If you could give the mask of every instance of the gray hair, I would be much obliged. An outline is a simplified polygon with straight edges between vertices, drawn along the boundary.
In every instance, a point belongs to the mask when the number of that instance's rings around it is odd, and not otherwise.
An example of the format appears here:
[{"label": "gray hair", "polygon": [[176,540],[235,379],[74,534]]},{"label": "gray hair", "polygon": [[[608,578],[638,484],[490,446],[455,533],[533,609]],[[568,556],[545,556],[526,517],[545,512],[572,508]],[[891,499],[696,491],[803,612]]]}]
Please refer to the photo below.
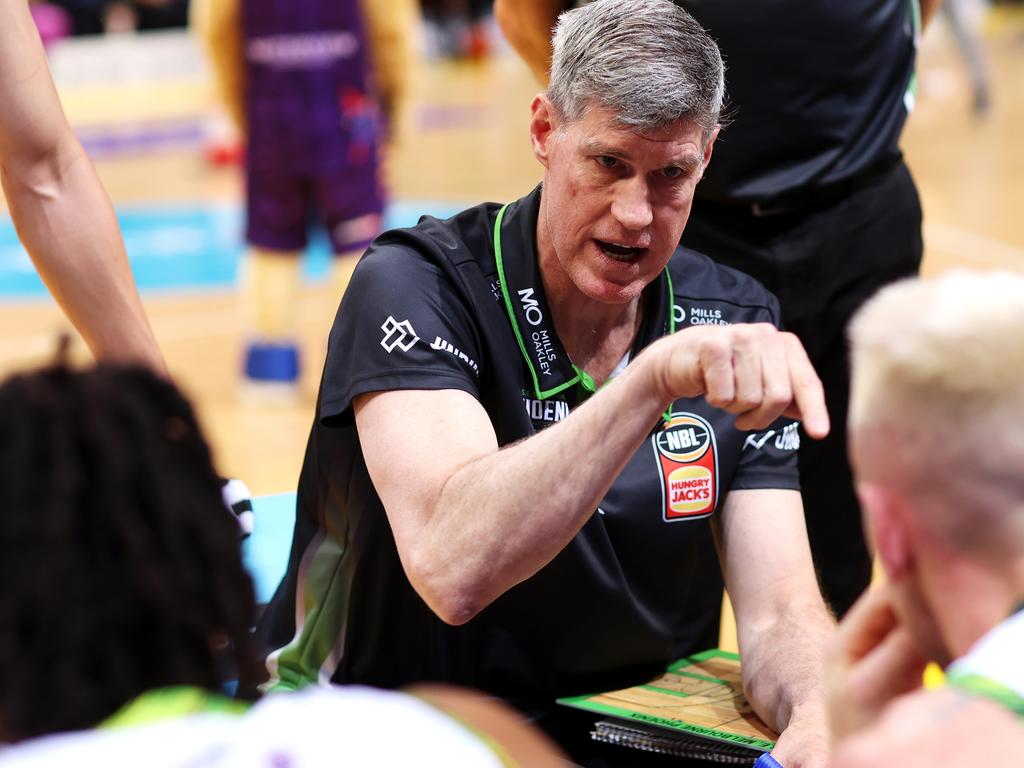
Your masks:
[{"label": "gray hair", "polygon": [[571,121],[580,119],[593,104],[614,110],[622,124],[644,130],[662,128],[682,118],[695,122],[708,136],[718,123],[724,97],[724,63],[715,41],[689,14],[668,0],[598,0],[560,15],[553,35],[553,55],[548,96],[560,116]]}]

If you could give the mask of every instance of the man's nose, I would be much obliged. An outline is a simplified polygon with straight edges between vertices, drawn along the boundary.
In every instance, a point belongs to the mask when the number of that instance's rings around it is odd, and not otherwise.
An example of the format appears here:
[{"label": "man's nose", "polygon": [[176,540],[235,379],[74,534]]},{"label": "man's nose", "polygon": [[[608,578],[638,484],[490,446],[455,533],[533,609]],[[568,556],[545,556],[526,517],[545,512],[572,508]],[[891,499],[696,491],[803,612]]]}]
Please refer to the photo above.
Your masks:
[{"label": "man's nose", "polygon": [[624,179],[617,184],[611,210],[614,217],[628,230],[634,231],[643,229],[650,225],[653,219],[653,213],[649,198],[649,192],[648,187],[644,180],[636,178]]}]

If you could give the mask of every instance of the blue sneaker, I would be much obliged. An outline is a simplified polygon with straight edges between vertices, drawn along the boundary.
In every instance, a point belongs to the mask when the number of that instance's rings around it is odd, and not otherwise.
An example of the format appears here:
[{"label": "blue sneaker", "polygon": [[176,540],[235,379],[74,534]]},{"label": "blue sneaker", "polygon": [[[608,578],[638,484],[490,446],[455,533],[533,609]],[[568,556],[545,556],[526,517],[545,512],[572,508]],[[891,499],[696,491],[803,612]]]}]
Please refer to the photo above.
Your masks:
[{"label": "blue sneaker", "polygon": [[290,343],[274,343],[252,342],[247,348],[244,362],[245,394],[256,400],[279,401],[287,402],[297,400],[300,370],[299,353],[297,345]]}]

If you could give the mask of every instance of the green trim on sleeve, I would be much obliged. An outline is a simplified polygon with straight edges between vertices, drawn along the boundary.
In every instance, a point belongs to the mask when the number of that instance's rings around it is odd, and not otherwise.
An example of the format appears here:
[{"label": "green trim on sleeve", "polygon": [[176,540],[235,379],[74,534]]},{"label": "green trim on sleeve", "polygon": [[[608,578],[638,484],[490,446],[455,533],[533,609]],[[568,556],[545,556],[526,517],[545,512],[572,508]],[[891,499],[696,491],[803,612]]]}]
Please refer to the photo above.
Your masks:
[{"label": "green trim on sleeve", "polygon": [[339,532],[322,534],[311,541],[300,570],[299,582],[295,598],[301,613],[296,634],[290,643],[270,654],[266,660],[271,679],[260,688],[264,692],[294,691],[319,682],[322,676],[329,678],[333,675],[339,661],[338,653],[347,618],[352,579],[353,562],[351,557],[346,557],[345,546],[338,541]]},{"label": "green trim on sleeve", "polygon": [[960,690],[992,701],[1010,710],[1019,718],[1024,719],[1024,698],[1019,693],[1000,682],[976,673],[959,673],[947,670],[947,680],[948,684]]}]

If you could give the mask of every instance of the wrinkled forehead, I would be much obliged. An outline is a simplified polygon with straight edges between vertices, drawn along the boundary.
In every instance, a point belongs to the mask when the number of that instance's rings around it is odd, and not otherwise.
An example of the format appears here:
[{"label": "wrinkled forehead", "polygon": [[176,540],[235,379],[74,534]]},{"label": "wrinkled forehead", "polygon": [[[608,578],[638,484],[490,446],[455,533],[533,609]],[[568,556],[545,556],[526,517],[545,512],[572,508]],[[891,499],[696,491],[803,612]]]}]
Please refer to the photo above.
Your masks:
[{"label": "wrinkled forehead", "polygon": [[668,124],[654,127],[643,127],[631,125],[623,121],[614,110],[604,107],[594,107],[586,112],[581,118],[567,122],[562,126],[564,133],[586,153],[626,157],[638,154],[654,155],[673,161],[700,161],[706,144],[703,128],[691,120],[683,118]]},{"label": "wrinkled forehead", "polygon": [[558,112],[559,123],[564,127],[584,125],[597,126],[631,133],[654,140],[663,140],[672,136],[684,134],[706,136],[709,132],[697,121],[686,115],[682,115],[672,122],[653,124],[639,124],[629,118],[624,111],[604,103],[596,97],[585,102],[578,115],[569,115]]}]

